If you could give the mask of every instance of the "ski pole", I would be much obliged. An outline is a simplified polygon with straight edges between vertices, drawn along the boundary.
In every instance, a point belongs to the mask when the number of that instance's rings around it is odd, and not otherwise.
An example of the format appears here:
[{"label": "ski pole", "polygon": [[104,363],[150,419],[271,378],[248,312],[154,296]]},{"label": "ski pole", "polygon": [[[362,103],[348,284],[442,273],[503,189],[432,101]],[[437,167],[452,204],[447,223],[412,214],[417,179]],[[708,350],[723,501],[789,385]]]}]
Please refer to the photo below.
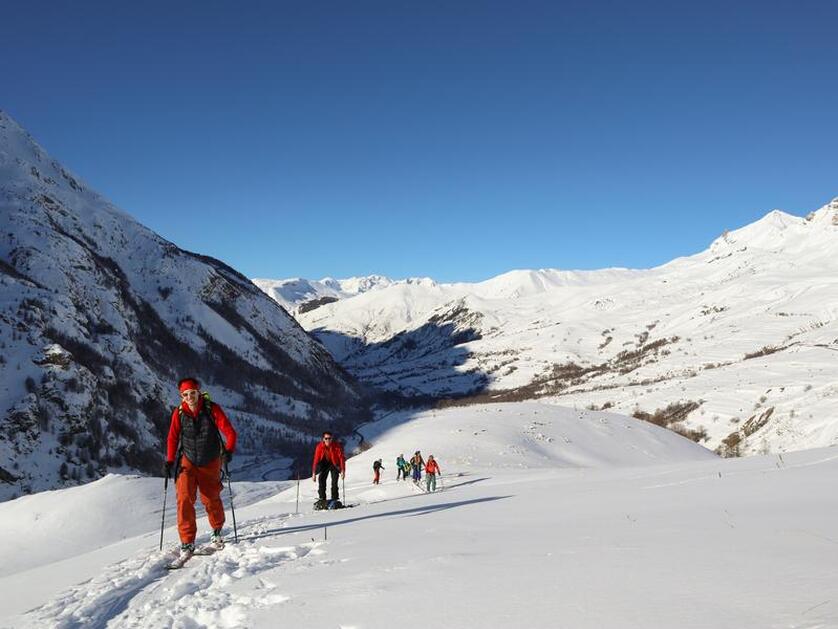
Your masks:
[{"label": "ski pole", "polygon": [[296,507],[295,514],[299,514],[299,506],[300,484],[300,476],[299,467],[297,470],[297,484],[296,503]]},{"label": "ski pole", "polygon": [[341,480],[342,480],[342,501],[344,505],[346,504],[345,493],[345,476],[343,476]]},{"label": "ski pole", "polygon": [[238,543],[237,527],[233,499],[233,493],[232,491],[230,475],[228,467],[228,463],[225,459],[224,465],[225,469],[225,475],[227,476],[228,484],[228,488],[230,496],[230,503],[233,520],[234,530],[234,537],[235,543]]},{"label": "ski pole", "polygon": [[163,542],[163,537],[165,517],[165,513],[167,497],[167,490],[168,486],[169,476],[168,471],[164,480],[164,494],[163,509],[161,519],[160,549],[162,552]]}]

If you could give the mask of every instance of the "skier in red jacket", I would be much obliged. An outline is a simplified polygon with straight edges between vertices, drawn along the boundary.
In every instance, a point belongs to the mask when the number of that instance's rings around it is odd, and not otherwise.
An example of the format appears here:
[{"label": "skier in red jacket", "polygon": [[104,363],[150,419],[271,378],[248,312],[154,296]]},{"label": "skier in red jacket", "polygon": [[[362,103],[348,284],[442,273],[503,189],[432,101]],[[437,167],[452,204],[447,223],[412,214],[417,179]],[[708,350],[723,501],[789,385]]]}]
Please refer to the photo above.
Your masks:
[{"label": "skier in red jacket", "polygon": [[[345,479],[345,456],[342,446],[333,436],[331,432],[325,431],[322,437],[322,441],[317,444],[314,455],[312,466],[312,481],[319,482],[318,493],[319,499],[315,504],[315,509],[334,508],[339,508],[343,506],[339,501],[338,476]],[[326,483],[328,475],[331,475],[331,499],[327,504],[326,497]]]},{"label": "skier in red jacket", "polygon": [[167,441],[167,454],[163,472],[168,478],[175,471],[178,527],[182,553],[189,554],[193,552],[197,528],[195,510],[196,490],[205,508],[212,531],[211,543],[219,547],[223,542],[221,532],[225,519],[224,508],[220,496],[222,487],[221,480],[222,456],[227,461],[231,460],[236,443],[237,434],[221,407],[200,394],[200,384],[195,378],[184,378],[178,385],[182,401],[173,411]]},{"label": "skier in red jacket", "polygon": [[432,492],[436,490],[436,476],[442,473],[433,455],[429,455],[427,462],[425,463],[426,481],[426,492]]}]

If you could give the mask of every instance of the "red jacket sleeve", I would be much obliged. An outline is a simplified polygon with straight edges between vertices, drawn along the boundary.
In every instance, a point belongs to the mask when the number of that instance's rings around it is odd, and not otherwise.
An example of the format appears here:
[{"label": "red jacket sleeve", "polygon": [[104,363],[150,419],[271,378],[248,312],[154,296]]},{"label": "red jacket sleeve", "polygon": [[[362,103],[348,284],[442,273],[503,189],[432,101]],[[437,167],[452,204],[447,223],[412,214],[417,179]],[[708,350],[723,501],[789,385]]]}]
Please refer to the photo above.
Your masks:
[{"label": "red jacket sleeve", "polygon": [[176,407],[173,411],[167,441],[167,453],[166,460],[169,462],[174,462],[176,456],[180,435],[181,426],[180,425],[179,409]]},{"label": "red jacket sleeve", "polygon": [[231,423],[228,419],[222,408],[217,404],[212,404],[212,412],[213,418],[217,427],[223,436],[225,443],[225,450],[231,453],[235,451],[237,438],[237,434]]},{"label": "red jacket sleeve", "polygon": [[316,467],[319,462],[323,457],[323,452],[324,448],[322,442],[319,442],[316,446],[312,464],[312,476],[316,475]]}]

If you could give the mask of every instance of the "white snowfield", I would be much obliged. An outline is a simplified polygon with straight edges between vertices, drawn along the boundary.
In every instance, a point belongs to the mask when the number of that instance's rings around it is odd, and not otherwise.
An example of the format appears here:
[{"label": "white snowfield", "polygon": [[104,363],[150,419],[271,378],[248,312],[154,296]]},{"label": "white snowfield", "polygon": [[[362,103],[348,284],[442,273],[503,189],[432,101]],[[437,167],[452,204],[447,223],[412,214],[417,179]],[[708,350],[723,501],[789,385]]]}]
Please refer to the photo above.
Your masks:
[{"label": "white snowfield", "polygon": [[[838,626],[838,600],[834,593],[834,567],[838,558],[838,506],[834,499],[838,470],[838,451],[830,449],[725,460],[670,432],[628,417],[527,402],[387,416],[361,430],[371,447],[349,461],[345,490],[351,510],[311,512],[316,488],[309,477],[300,482],[300,514],[295,514],[297,487],[235,483],[239,541],[210,556],[194,557],[182,570],[169,573],[163,567],[178,539],[174,527],[165,529],[165,552],[157,551],[163,480],[111,476],[81,488],[44,493],[0,504],[0,627],[181,627],[391,628],[403,624],[444,628],[821,628]],[[439,491],[428,495],[409,481],[396,481],[395,457],[434,453],[442,469]],[[372,486],[372,462],[383,458],[383,483]],[[199,542],[208,539],[207,523],[200,514]]]},{"label": "white snowfield", "polygon": [[482,391],[497,393],[516,391],[515,398],[555,398],[560,405],[607,407],[627,415],[637,411],[651,413],[675,403],[696,405],[686,418],[685,427],[707,433],[705,444],[714,449],[726,443],[732,454],[769,453],[838,444],[838,387],[835,382],[838,351],[838,203],[836,199],[804,218],[774,210],[750,225],[723,234],[704,251],[652,269],[607,269],[595,271],[517,270],[477,283],[392,282],[295,315],[303,327],[315,334],[343,366],[365,383],[411,395],[449,396]]}]

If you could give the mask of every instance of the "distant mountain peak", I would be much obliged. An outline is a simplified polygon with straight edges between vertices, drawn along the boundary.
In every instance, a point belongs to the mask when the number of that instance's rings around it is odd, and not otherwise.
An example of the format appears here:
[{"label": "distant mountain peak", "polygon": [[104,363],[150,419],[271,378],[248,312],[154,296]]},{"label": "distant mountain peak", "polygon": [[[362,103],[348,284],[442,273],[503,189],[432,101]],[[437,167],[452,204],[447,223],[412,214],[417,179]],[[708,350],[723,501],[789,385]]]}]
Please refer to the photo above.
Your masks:
[{"label": "distant mountain peak", "polygon": [[806,221],[815,224],[821,224],[825,225],[838,226],[838,197],[836,197],[827,204],[806,216]]},{"label": "distant mountain peak", "polygon": [[394,285],[427,282],[434,282],[427,278],[411,278],[404,280],[394,280],[386,276],[373,274],[373,275],[337,279],[330,277],[325,277],[320,280],[309,280],[301,278],[283,279],[272,279],[254,278],[252,282],[290,312],[309,311],[326,304],[360,295]]},{"label": "distant mountain peak", "polygon": [[793,251],[809,248],[824,238],[832,238],[838,222],[838,198],[803,218],[778,210],[772,210],[756,221],[738,229],[725,232],[711,244],[708,250],[716,255],[731,248],[742,250],[749,247],[760,250],[770,250],[775,251],[782,249]]}]

